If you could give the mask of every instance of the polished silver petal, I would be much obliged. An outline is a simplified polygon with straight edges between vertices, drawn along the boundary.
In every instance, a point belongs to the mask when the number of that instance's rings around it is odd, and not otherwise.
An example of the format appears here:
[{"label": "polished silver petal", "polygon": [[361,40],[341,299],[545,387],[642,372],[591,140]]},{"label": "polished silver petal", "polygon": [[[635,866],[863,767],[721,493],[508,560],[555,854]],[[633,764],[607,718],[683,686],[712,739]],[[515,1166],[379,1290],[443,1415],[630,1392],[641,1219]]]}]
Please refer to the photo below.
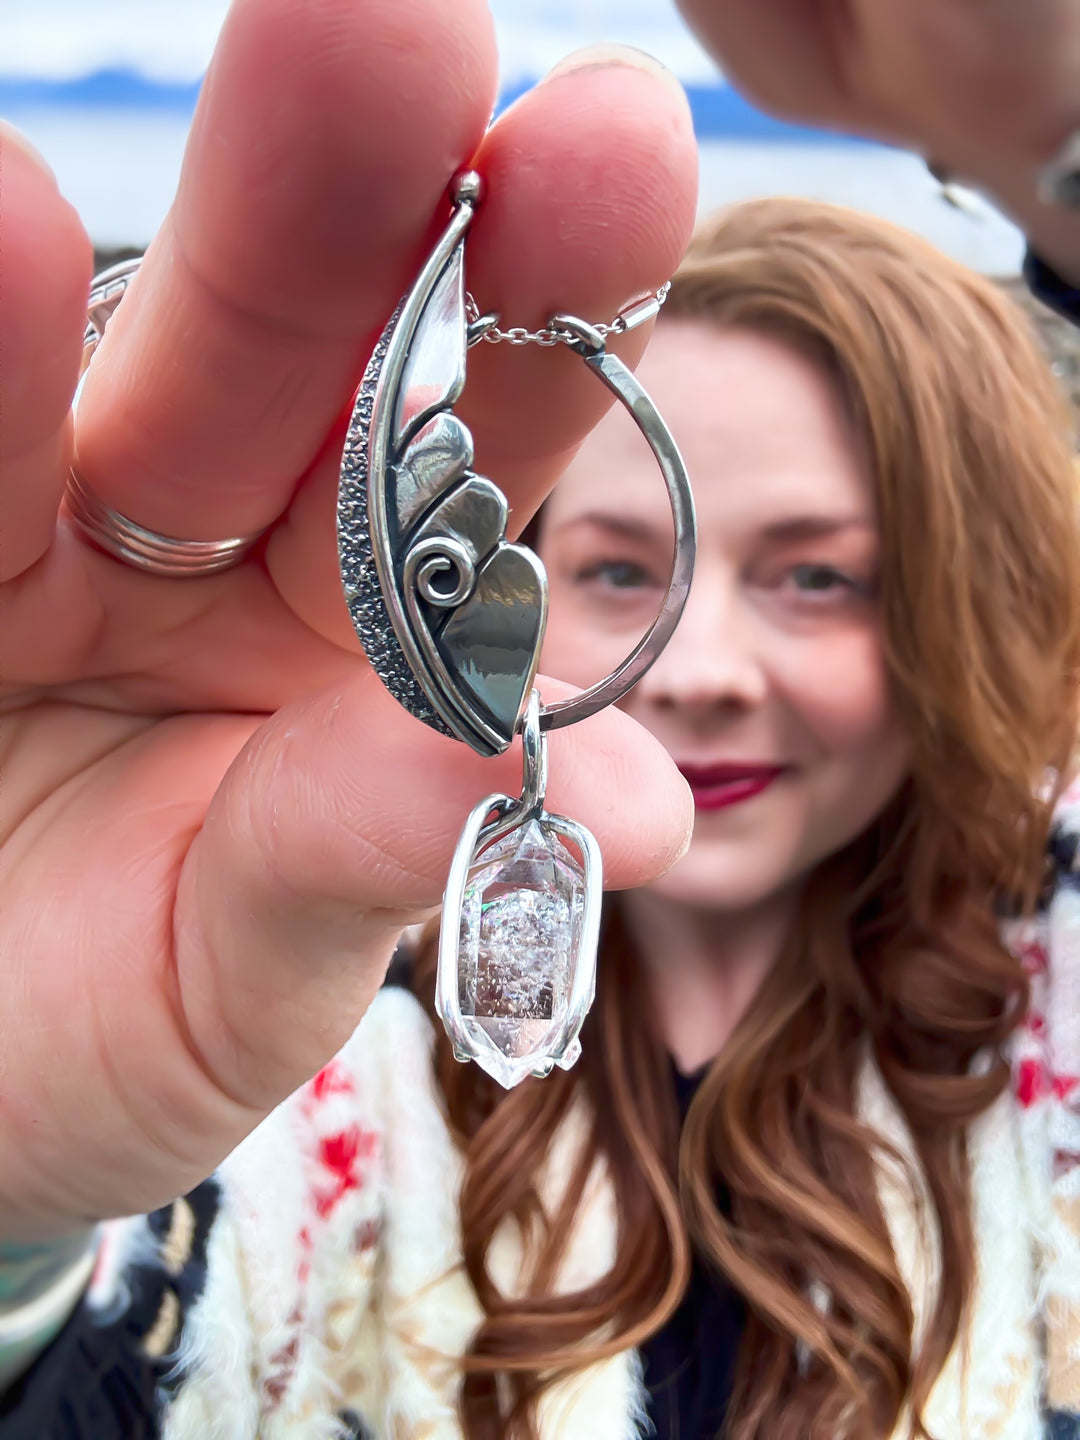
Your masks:
[{"label": "polished silver petal", "polygon": [[441,272],[424,307],[422,319],[410,341],[397,399],[393,441],[395,449],[425,420],[453,404],[459,397],[464,386],[467,345],[463,269],[463,243],[457,243]]},{"label": "polished silver petal", "polygon": [[447,487],[464,476],[473,464],[472,439],[467,427],[450,412],[440,412],[419,429],[405,447],[401,460],[395,467],[394,484],[396,506],[397,534],[402,536],[434,504]]},{"label": "polished silver petal", "polygon": [[441,630],[438,645],[449,671],[460,677],[460,692],[467,697],[474,728],[481,742],[493,751],[503,750],[514,734],[524,701],[535,678],[539,654],[538,638],[544,631],[547,609],[546,574],[537,556],[526,547],[505,543],[498,546],[478,571],[474,590],[449,617]]}]

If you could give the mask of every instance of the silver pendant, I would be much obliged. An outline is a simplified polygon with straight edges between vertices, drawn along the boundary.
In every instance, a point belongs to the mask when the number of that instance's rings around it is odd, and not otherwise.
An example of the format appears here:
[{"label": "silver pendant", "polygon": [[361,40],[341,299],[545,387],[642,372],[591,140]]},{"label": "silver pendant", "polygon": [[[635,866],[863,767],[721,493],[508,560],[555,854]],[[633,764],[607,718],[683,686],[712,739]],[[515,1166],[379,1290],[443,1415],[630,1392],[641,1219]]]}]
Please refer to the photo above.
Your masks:
[{"label": "silver pendant", "polygon": [[340,566],[349,612],[370,663],[389,690],[415,717],[486,756],[500,753],[522,732],[525,769],[522,797],[489,796],[472,810],[457,848],[445,894],[439,954],[438,1009],[460,1060],[473,1059],[505,1086],[577,1059],[579,1032],[593,996],[602,881],[598,846],[583,826],[543,809],[546,769],[545,730],[584,718],[620,698],[653,662],[672,633],[688,592],[695,548],[693,507],[686,472],[673,439],[630,369],[606,350],[605,335],[641,322],[659,309],[659,300],[645,302],[603,328],[563,315],[553,317],[542,343],[565,343],[577,353],[629,410],[654,450],[672,501],[676,539],[671,585],[660,613],[646,636],[613,675],[570,700],[544,708],[533,690],[547,612],[547,583],[542,564],[529,548],[506,541],[508,503],[496,484],[472,471],[472,436],[451,409],[463,390],[468,344],[503,337],[492,316],[469,324],[464,281],[464,238],[479,198],[480,178],[468,171],[455,183],[453,215],[418,279],[386,326],[372,354],[356,398],[342,459],[337,517]]}]

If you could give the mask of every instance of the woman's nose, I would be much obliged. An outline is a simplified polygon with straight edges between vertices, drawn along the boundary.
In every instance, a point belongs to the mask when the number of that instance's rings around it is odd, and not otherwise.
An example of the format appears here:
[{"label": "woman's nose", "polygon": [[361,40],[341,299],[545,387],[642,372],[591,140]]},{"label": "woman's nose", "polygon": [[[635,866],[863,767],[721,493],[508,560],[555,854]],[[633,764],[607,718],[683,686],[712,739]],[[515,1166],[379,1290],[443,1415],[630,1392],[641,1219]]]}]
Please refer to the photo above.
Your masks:
[{"label": "woman's nose", "polygon": [[637,687],[637,695],[646,703],[667,709],[692,709],[696,711],[744,711],[761,703],[765,696],[767,683],[759,629],[741,598],[737,583],[727,576],[698,569],[684,612],[671,642]]}]

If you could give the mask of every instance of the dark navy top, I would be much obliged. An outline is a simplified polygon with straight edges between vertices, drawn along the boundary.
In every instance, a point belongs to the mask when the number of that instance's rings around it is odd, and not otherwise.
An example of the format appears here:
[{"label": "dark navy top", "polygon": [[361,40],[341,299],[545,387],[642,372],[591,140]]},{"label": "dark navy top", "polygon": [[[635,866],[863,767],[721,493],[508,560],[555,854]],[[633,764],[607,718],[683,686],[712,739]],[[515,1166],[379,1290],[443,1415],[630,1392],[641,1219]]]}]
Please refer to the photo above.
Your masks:
[{"label": "dark navy top", "polygon": [[[724,1434],[725,1417],[731,1396],[737,1352],[746,1317],[744,1300],[695,1254],[689,1285],[682,1302],[666,1324],[641,1347],[645,1382],[649,1395],[648,1412],[658,1440],[715,1440]],[[685,1117],[704,1072],[687,1077],[675,1070],[675,1081],[681,1117]],[[726,1195],[719,1196],[721,1209],[726,1209]]]}]

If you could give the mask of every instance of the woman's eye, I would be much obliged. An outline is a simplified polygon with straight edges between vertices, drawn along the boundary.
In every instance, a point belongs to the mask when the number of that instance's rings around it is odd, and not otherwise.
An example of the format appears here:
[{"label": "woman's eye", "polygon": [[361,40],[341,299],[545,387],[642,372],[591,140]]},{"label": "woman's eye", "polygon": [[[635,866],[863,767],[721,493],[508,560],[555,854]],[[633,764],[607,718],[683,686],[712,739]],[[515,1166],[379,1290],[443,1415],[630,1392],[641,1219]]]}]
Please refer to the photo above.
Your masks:
[{"label": "woman's eye", "polygon": [[648,586],[652,583],[650,574],[642,565],[629,561],[600,561],[584,567],[578,574],[577,579],[581,581],[599,581],[612,589],[634,589]]},{"label": "woman's eye", "polygon": [[803,564],[793,568],[789,574],[796,588],[805,593],[819,594],[841,589],[851,591],[860,589],[854,580],[831,566],[818,564]]}]

